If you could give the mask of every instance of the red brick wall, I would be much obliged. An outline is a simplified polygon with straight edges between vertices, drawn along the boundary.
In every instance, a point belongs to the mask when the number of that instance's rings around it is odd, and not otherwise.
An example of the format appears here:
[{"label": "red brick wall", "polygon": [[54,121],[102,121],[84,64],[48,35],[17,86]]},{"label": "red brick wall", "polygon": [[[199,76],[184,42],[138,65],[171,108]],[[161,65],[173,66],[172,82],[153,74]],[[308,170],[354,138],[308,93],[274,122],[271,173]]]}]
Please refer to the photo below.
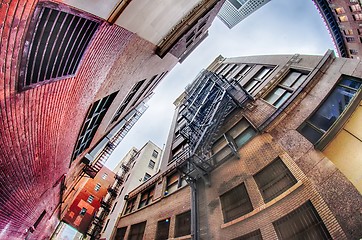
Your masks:
[{"label": "red brick wall", "polygon": [[[109,121],[111,116],[127,92],[130,86],[141,77],[151,77],[153,73],[168,70],[174,66],[177,60],[169,55],[162,60],[154,56],[154,46],[122,28],[114,25],[102,24],[85,54],[77,74],[75,77],[47,84],[19,93],[16,88],[21,53],[26,26],[37,1],[2,1],[0,11],[0,32],[1,36],[0,65],[0,142],[2,146],[0,150],[0,182],[1,186],[0,195],[0,229],[7,229],[0,232],[0,238],[11,239],[24,238],[27,229],[33,225],[45,209],[47,213],[36,230],[30,237],[34,239],[40,239],[44,236],[49,236],[56,223],[57,211],[53,212],[59,202],[59,179],[69,171],[70,158],[81,126],[87,111],[92,102],[110,93],[122,88],[108,114],[103,121]],[[75,174],[83,166],[78,164],[79,158],[73,164],[67,176],[67,183],[71,182]],[[118,65],[122,65],[119,77],[111,70]],[[92,144],[98,141],[102,134],[97,134]],[[133,49],[143,49],[137,53]]]}]

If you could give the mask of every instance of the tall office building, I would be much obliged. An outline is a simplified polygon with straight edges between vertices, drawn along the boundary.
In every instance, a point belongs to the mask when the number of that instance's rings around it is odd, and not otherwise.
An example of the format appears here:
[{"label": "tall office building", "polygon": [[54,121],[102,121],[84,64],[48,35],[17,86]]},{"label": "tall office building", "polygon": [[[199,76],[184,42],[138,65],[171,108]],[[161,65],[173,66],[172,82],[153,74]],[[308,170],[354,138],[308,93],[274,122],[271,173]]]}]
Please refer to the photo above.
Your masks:
[{"label": "tall office building", "polygon": [[0,91],[0,141],[3,145],[0,149],[0,200],[0,238],[11,239],[39,239],[48,238],[61,218],[65,216],[67,208],[73,200],[72,196],[78,190],[77,183],[84,177],[95,177],[111,153],[144,111],[146,102],[152,94],[154,89],[178,61],[182,59],[203,39],[223,0],[164,1],[142,0],[113,0],[105,2],[83,0],[39,1],[12,0],[1,3],[0,20],[1,43],[0,58],[0,80],[2,84]]},{"label": "tall office building", "polygon": [[222,7],[221,8],[218,14],[219,19],[228,27],[231,29],[239,23],[244,19],[264,5],[270,1],[271,0],[226,0]]},{"label": "tall office building", "polygon": [[[333,51],[329,50],[323,56],[293,55],[256,56],[233,58],[218,57],[209,67],[198,75],[195,80],[175,102],[176,109],[161,165],[161,172],[128,194],[127,204],[119,220],[116,239],[128,238],[165,239],[169,238],[196,239],[294,239],[298,238],[321,239],[359,239],[362,235],[361,227],[362,221],[359,210],[362,206],[361,163],[362,147],[360,122],[362,93],[362,62],[344,58],[335,58]],[[154,193],[148,204],[140,204],[141,200],[151,189]]]}]

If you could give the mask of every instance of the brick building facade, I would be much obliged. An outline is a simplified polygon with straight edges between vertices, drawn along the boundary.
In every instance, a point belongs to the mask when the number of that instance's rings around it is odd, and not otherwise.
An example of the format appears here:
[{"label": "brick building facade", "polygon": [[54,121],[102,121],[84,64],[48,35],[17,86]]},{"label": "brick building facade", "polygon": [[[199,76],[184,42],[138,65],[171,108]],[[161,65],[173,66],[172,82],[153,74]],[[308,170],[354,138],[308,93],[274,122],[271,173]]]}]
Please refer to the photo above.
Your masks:
[{"label": "brick building facade", "polygon": [[[309,236],[310,239],[357,239],[361,237],[361,214],[358,210],[362,206],[361,173],[355,170],[360,169],[361,129],[355,124],[360,115],[362,76],[362,61],[335,57],[331,50],[323,56],[292,55],[243,57],[226,59],[220,56],[204,71],[176,102],[176,112],[166,147],[160,173],[130,193],[128,202],[119,221],[116,239],[129,239],[136,236],[146,239],[165,239],[169,238],[190,239],[283,239]],[[153,198],[147,206],[138,205],[149,188],[154,188]],[[203,124],[210,118],[201,116],[211,114],[216,109],[213,116],[221,116],[215,129],[212,120],[209,125]],[[191,138],[200,132],[209,142]],[[229,96],[225,103],[218,93],[224,93]],[[197,145],[203,147],[194,149],[191,144],[196,141]],[[225,118],[218,114],[227,108]],[[188,185],[180,184],[187,179]],[[177,179],[176,185],[171,179]],[[192,135],[186,134],[191,129]],[[182,178],[172,178],[177,175]],[[215,100],[209,101],[214,96]]]},{"label": "brick building facade", "polygon": [[[131,14],[136,17],[143,14],[138,7],[144,1],[124,1],[120,4],[112,0],[107,13],[101,14],[97,3],[80,1],[32,1],[15,0],[1,2],[0,15],[1,49],[0,54],[1,78],[0,97],[1,126],[0,133],[2,146],[0,150],[1,180],[0,199],[0,238],[13,239],[23,238],[32,239],[41,239],[48,238],[72,201],[71,197],[77,189],[74,187],[84,175],[83,169],[94,169],[92,178],[103,164],[97,164],[98,155],[89,158],[88,152],[113,150],[116,145],[107,143],[104,136],[115,134],[114,129],[129,129],[130,124],[121,125],[138,106],[148,99],[157,85],[179,60],[165,49],[162,59],[156,51],[161,45],[147,36],[141,37],[137,29],[117,24],[117,20],[127,14]],[[190,29],[205,12],[210,10],[219,1],[194,1],[188,5],[171,7],[162,11],[183,13],[176,16],[171,16],[173,25],[167,27],[154,24],[154,28],[162,27],[162,31],[156,40],[164,38],[180,21],[190,27],[173,29],[178,38],[166,38],[171,47]],[[157,19],[157,11],[147,11],[152,17]],[[144,22],[137,27],[143,28],[150,23]],[[207,4],[210,8],[203,8]]]}]

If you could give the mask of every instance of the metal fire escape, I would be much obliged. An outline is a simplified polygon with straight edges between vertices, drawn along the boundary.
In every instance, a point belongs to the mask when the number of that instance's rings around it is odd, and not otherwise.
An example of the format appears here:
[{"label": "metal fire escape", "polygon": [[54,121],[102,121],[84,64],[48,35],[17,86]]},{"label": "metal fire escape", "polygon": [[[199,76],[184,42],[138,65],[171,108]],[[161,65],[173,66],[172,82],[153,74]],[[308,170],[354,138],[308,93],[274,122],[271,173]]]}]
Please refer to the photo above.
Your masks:
[{"label": "metal fire escape", "polygon": [[[211,156],[211,151],[212,145],[215,141],[221,127],[226,117],[237,107],[243,107],[247,100],[251,98],[245,90],[235,81],[229,81],[224,78],[219,76],[214,73],[204,70],[197,77],[193,84],[186,89],[186,95],[183,103],[180,108],[181,110],[180,114],[186,121],[186,125],[179,131],[187,141],[189,147],[179,154],[176,160],[177,168],[186,176],[186,180],[193,181],[202,178],[208,186],[209,185],[208,174],[215,168],[217,164]],[[237,149],[230,143],[233,152],[237,155]]]},{"label": "metal fire escape", "polygon": [[101,151],[98,155],[96,159],[89,165],[85,165],[83,169],[84,172],[92,178],[94,178],[96,175],[104,165],[114,150],[127,134],[132,127],[136,123],[147,108],[143,108],[145,109],[134,109],[135,113],[128,119],[126,121],[122,127],[120,129],[109,141],[106,145]]},{"label": "metal fire escape", "polygon": [[124,162],[121,166],[122,171],[115,175],[115,181],[113,185],[108,188],[108,192],[106,196],[100,201],[101,205],[99,209],[96,213],[88,229],[87,233],[90,237],[90,240],[99,239],[105,221],[110,212],[114,201],[118,195],[122,186],[124,182],[125,176],[130,169],[132,164],[138,156],[138,152],[135,152],[130,159],[125,165]]}]

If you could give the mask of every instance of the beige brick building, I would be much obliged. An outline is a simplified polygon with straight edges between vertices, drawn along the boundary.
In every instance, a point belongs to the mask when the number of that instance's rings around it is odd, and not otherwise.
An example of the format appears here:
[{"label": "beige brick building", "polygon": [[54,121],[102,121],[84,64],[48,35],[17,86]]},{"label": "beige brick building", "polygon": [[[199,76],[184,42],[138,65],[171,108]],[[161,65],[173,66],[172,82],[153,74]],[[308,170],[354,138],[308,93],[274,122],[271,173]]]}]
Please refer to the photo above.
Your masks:
[{"label": "beige brick building", "polygon": [[128,201],[118,224],[117,239],[192,239],[358,239],[362,237],[361,197],[362,187],[361,182],[362,130],[359,123],[361,109],[362,61],[335,57],[333,51],[327,51],[324,56],[290,55],[225,58],[220,56],[204,71],[200,73],[193,83],[175,102],[176,110],[161,166],[161,172],[130,193]]}]

